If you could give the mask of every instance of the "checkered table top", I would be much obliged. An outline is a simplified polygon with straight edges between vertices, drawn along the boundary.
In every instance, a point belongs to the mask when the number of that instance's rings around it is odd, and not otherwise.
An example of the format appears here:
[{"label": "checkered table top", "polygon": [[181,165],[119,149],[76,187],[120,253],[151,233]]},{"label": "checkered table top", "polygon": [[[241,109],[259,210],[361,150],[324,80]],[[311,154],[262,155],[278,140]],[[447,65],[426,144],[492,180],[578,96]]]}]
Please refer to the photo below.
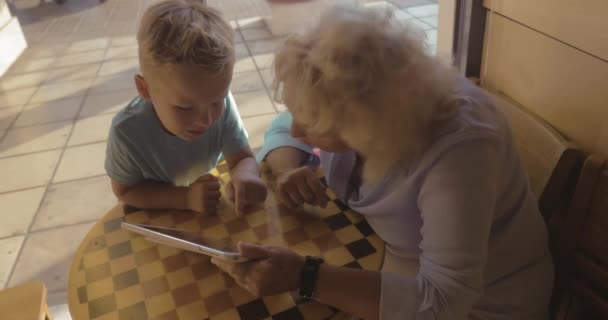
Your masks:
[{"label": "checkered table top", "polygon": [[[351,211],[330,192],[331,201],[326,209],[307,208],[292,213],[278,206],[272,195],[267,199],[264,208],[241,217],[236,217],[232,206],[223,200],[217,215],[202,215],[190,212],[165,211],[159,212],[142,211],[128,212],[118,205],[96,223],[82,242],[74,258],[69,276],[68,291],[69,307],[73,318],[102,320],[117,319],[209,320],[238,319],[248,320],[267,319],[311,320],[322,319],[348,319],[349,316],[333,308],[314,301],[301,301],[293,292],[259,298],[253,296],[239,286],[227,275],[211,264],[207,256],[149,242],[141,236],[119,228],[123,219],[130,222],[178,228],[196,232],[208,237],[288,247],[302,255],[322,256],[329,264],[379,271],[384,255],[384,244],[361,216]],[[227,172],[217,173],[223,185],[230,179]],[[219,171],[227,171],[223,165]]]}]

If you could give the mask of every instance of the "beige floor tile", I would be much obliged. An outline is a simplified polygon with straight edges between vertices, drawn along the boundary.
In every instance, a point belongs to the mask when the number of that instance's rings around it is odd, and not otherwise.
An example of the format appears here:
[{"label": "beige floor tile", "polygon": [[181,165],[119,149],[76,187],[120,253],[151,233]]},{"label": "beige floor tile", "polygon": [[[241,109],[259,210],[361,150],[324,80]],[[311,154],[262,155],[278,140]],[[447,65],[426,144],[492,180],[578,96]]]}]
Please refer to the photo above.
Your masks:
[{"label": "beige floor tile", "polygon": [[131,74],[127,73],[114,76],[107,76],[97,77],[93,83],[90,90],[90,94],[95,94],[112,91],[126,89],[130,89],[135,95],[136,91],[134,80],[135,73]]},{"label": "beige floor tile", "polygon": [[19,111],[21,110],[21,107],[14,107],[10,108],[0,108],[0,130],[6,130],[13,122],[15,118],[19,115]]},{"label": "beige floor tile", "polygon": [[108,135],[112,120],[115,115],[112,114],[98,116],[79,119],[76,123],[72,134],[68,143],[70,146],[87,143],[103,141],[107,140]]},{"label": "beige floor tile", "polygon": [[418,19],[409,19],[411,20],[407,20],[406,23],[416,29],[424,31],[432,29],[432,27]]},{"label": "beige floor tile", "polygon": [[45,103],[30,104],[26,105],[17,119],[13,127],[18,127],[42,124],[61,121],[70,120],[74,119],[83,100],[84,96],[74,98],[44,102]]},{"label": "beige floor tile", "polygon": [[39,89],[34,95],[30,101],[30,103],[37,103],[55,100],[71,98],[81,96],[85,94],[89,87],[92,82],[92,79],[82,79],[84,80],[73,81],[54,84],[43,85]]},{"label": "beige floor tile", "polygon": [[37,87],[39,85],[47,79],[49,74],[47,71],[42,71],[38,72],[34,72],[22,74],[1,76],[0,81],[0,92],[4,92],[11,91],[16,89]]},{"label": "beige floor tile", "polygon": [[26,234],[30,225],[37,211],[45,191],[44,187],[37,188],[10,193],[0,194],[0,207],[5,213],[2,219],[2,224],[0,224],[0,238]]},{"label": "beige floor tile", "polygon": [[256,67],[253,60],[250,56],[246,56],[237,60],[234,66],[233,73],[237,73],[256,70]]},{"label": "beige floor tile", "polygon": [[105,174],[104,164],[105,158],[106,142],[68,148],[64,154],[55,176],[53,182],[59,182]]},{"label": "beige floor tile", "polygon": [[235,32],[234,35],[234,42],[238,44],[239,43],[243,43],[244,41],[244,39],[240,32]]},{"label": "beige floor tile", "polygon": [[246,41],[252,41],[271,38],[274,37],[265,25],[262,26],[250,27],[245,28],[241,28],[240,31]]},{"label": "beige floor tile", "polygon": [[268,88],[272,91],[273,90],[272,85],[273,87],[273,78],[274,80],[273,71],[270,69],[264,69],[260,70],[260,72],[261,75],[263,80]]},{"label": "beige floor tile", "polygon": [[82,110],[81,109],[80,117],[87,117],[105,114],[112,114],[116,113],[128,105],[128,103],[137,96],[137,92],[131,89],[124,90],[119,90],[89,95],[86,100]]},{"label": "beige floor tile", "polygon": [[120,74],[125,74],[123,73],[134,75],[139,72],[139,63],[138,59],[132,58],[122,59],[106,61],[103,63],[101,68],[99,71],[99,76],[104,76]]},{"label": "beige floor tile", "polygon": [[0,240],[0,288],[4,288],[7,284],[9,275],[15,262],[23,242],[25,236],[16,236],[18,237],[9,238]]},{"label": "beige floor tile", "polygon": [[71,265],[73,256],[80,243],[92,226],[92,223],[78,225],[54,229],[30,234],[24,245],[13,275],[9,281],[9,286],[15,286],[35,279],[43,281],[46,285],[49,292],[52,292],[66,289],[68,272]]},{"label": "beige floor tile", "polygon": [[37,71],[44,71],[50,69],[54,67],[56,61],[56,57],[34,58],[30,58],[26,56],[19,60],[9,69],[9,74],[18,74]]},{"label": "beige floor tile", "polygon": [[252,41],[247,43],[252,55],[256,55],[261,54],[275,52],[276,50],[283,41],[282,39],[278,38],[272,38],[268,39],[256,41]]},{"label": "beige floor tile", "polygon": [[251,92],[236,94],[234,96],[241,117],[247,117],[267,114],[276,112],[275,111],[271,101],[265,91],[257,91],[255,92]]},{"label": "beige floor tile", "polygon": [[31,88],[26,88],[13,90],[4,92],[0,92],[0,108],[13,107],[19,107],[27,103],[38,88],[36,87],[29,87]]},{"label": "beige floor tile", "polygon": [[272,115],[267,115],[247,118],[243,119],[244,125],[248,133],[249,141],[251,148],[258,148],[262,147],[264,140],[264,135],[271,123],[277,116],[276,114],[270,114]]},{"label": "beige floor tile", "polygon": [[427,17],[418,19],[424,22],[434,28],[437,28],[438,26],[438,16],[431,16]]},{"label": "beige floor tile", "polygon": [[366,9],[376,10],[380,12],[391,11],[396,10],[399,8],[394,5],[390,3],[387,1],[373,1],[375,2],[367,3],[364,5]]},{"label": "beige floor tile", "polygon": [[253,56],[253,60],[254,59],[256,64],[259,69],[264,69],[271,68],[274,60],[274,53],[265,53],[263,54],[257,54]]},{"label": "beige floor tile", "polygon": [[73,81],[85,79],[91,79],[96,77],[101,65],[100,63],[95,63],[93,64],[81,65],[61,68],[51,71],[45,84],[51,84],[69,81]]},{"label": "beige floor tile", "polygon": [[243,72],[234,74],[230,87],[231,93],[237,93],[264,90],[264,85],[262,79],[257,71],[251,71],[247,72]]},{"label": "beige floor tile", "polygon": [[239,43],[235,45],[235,55],[237,60],[239,60],[250,56],[249,53],[249,52],[245,44],[243,43]]},{"label": "beige floor tile", "polygon": [[257,28],[267,27],[262,17],[252,17],[250,18],[246,18],[240,19],[237,21],[240,29]]},{"label": "beige floor tile", "polygon": [[33,187],[43,186],[49,181],[58,161],[61,150],[50,151],[0,159],[0,177],[2,177],[2,182],[0,185],[0,192],[5,192]]},{"label": "beige floor tile", "polygon": [[31,59],[48,58],[55,57],[65,52],[66,47],[67,47],[66,43],[58,43],[56,44],[32,45],[24,52],[23,57]]},{"label": "beige floor tile", "polygon": [[[96,39],[84,40],[71,43],[65,52],[67,53],[71,53],[89,51],[102,50],[110,45],[110,38],[98,38]],[[86,21],[83,22],[86,23]]]},{"label": "beige floor tile", "polygon": [[38,230],[53,227],[91,221],[100,218],[118,203],[111,189],[110,179],[106,176],[92,178],[51,185],[41,205],[32,230]]},{"label": "beige floor tile", "polygon": [[54,320],[73,320],[70,314],[68,305],[64,303],[57,305],[49,306],[50,310],[50,312],[52,315]]},{"label": "beige floor tile", "polygon": [[112,47],[108,49],[105,56],[105,60],[119,59],[132,58],[137,58],[138,56],[138,46],[136,45],[131,45],[133,46],[128,46]]},{"label": "beige floor tile", "polygon": [[402,22],[405,22],[415,18],[414,16],[408,13],[404,10],[398,10],[394,12],[394,15],[396,19]]},{"label": "beige floor tile", "polygon": [[86,51],[68,54],[62,56],[58,59],[57,66],[60,67],[72,66],[86,64],[96,64],[101,62],[104,58],[105,53],[105,49],[100,50]]},{"label": "beige floor tile", "polygon": [[39,151],[54,149],[63,147],[68,138],[72,125],[70,120],[65,122],[59,122],[41,125],[10,129],[4,138],[0,143],[0,157],[10,156]]},{"label": "beige floor tile", "polygon": [[438,4],[427,4],[429,5],[424,5],[420,6],[410,7],[406,9],[406,12],[414,16],[419,17],[425,17],[429,16],[438,15]]},{"label": "beige floor tile", "polygon": [[111,47],[113,47],[128,46],[137,45],[137,41],[135,36],[116,36],[118,37],[113,37],[111,40]]}]

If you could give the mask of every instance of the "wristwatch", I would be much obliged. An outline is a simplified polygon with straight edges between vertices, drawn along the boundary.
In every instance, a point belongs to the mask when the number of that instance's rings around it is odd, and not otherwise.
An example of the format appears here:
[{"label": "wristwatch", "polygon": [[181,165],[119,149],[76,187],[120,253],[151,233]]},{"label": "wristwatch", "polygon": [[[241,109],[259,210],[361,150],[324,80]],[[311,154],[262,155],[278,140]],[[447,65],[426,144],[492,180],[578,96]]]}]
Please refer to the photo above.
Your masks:
[{"label": "wristwatch", "polygon": [[298,294],[301,298],[308,299],[312,299],[315,289],[319,270],[320,266],[324,261],[323,259],[318,257],[306,256],[305,261],[300,274],[300,285],[298,289]]}]

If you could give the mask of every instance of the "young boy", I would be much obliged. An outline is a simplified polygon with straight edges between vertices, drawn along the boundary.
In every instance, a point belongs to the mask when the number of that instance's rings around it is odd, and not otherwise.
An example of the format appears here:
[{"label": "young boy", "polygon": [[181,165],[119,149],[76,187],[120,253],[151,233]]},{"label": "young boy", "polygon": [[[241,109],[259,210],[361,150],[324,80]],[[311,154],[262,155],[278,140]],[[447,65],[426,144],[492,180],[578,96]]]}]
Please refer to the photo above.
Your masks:
[{"label": "young boy", "polygon": [[152,6],[145,12],[137,35],[141,73],[135,76],[135,82],[139,95],[114,117],[109,135],[105,167],[111,179],[114,194],[126,204],[143,209],[180,209],[213,214],[219,204],[220,190],[218,179],[208,173],[223,155],[227,161],[232,179],[227,187],[229,199],[234,202],[238,214],[242,214],[246,207],[264,201],[267,187],[259,177],[258,167],[249,146],[246,133],[229,89],[235,57],[232,28],[220,16],[218,12],[208,7],[201,0],[167,0]]}]

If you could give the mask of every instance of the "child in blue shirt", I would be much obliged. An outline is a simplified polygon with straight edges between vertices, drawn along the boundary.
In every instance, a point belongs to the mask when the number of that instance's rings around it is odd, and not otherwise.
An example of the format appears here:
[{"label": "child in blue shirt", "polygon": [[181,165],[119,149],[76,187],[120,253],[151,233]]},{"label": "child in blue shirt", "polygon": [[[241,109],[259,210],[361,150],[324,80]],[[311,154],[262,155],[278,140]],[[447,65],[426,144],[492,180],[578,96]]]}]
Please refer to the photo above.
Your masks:
[{"label": "child in blue shirt", "polygon": [[228,90],[235,60],[232,28],[217,12],[200,1],[168,0],[152,6],[145,12],[138,32],[139,56],[141,73],[134,77],[139,96],[114,117],[109,135],[105,167],[112,181],[113,191],[119,199],[129,205],[145,209],[171,209],[190,210],[202,213],[214,213],[219,203],[220,186],[217,178],[209,174],[223,155],[228,165],[232,179],[227,187],[228,197],[234,202],[238,213],[242,213],[247,207],[264,201],[266,197],[266,186],[259,176],[259,169],[248,143],[247,136],[234,101]]}]

